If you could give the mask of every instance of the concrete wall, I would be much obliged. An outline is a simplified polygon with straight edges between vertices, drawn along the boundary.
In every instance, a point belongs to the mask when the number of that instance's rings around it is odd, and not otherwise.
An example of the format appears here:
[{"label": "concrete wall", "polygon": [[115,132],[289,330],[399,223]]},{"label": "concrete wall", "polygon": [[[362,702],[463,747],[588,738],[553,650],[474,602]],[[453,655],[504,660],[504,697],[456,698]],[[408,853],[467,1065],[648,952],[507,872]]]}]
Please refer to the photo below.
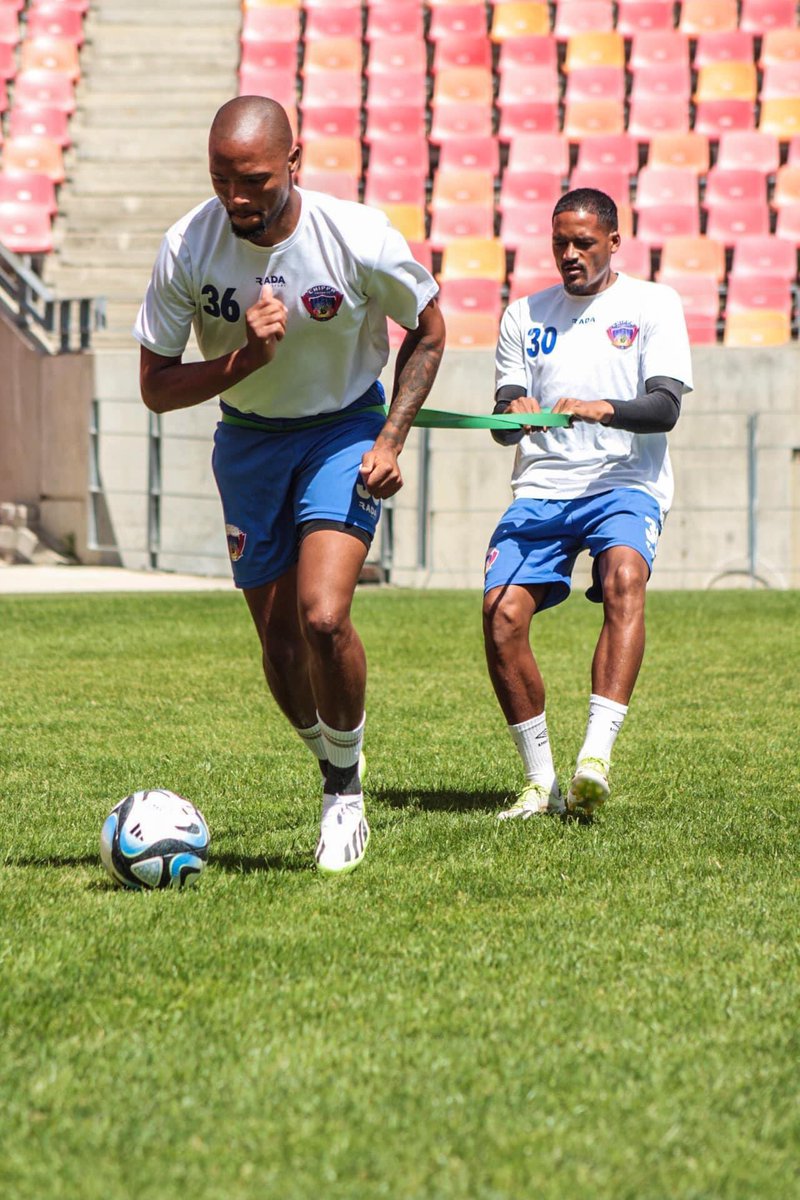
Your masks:
[{"label": "concrete wall", "polygon": [[92,558],[87,549],[89,423],[94,384],[92,354],[80,353],[54,356],[35,349],[4,316],[0,316],[0,500],[37,506],[43,531],[66,549],[71,549],[85,560]]}]

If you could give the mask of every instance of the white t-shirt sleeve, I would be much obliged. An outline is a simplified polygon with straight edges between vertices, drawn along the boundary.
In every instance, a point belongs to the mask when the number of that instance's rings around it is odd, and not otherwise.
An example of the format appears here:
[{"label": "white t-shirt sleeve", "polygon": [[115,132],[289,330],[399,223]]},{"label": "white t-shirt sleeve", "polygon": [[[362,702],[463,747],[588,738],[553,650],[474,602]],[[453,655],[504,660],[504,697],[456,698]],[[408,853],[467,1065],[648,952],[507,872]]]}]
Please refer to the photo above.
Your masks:
[{"label": "white t-shirt sleeve", "polygon": [[134,336],[142,345],[156,353],[168,357],[178,357],[183,353],[189,338],[195,313],[195,307],[190,278],[167,235],[162,241],[150,281],[133,330]]},{"label": "white t-shirt sleeve", "polygon": [[680,380],[684,386],[684,393],[693,389],[690,348],[683,307],[678,293],[671,287],[661,284],[655,286],[645,308],[646,315],[641,362],[643,379],[662,376]]},{"label": "white t-shirt sleeve", "polygon": [[519,301],[505,310],[501,321],[495,359],[495,392],[503,386],[514,385],[523,387],[527,395],[528,387],[528,378],[524,354],[522,325],[520,319],[521,312]]},{"label": "white t-shirt sleeve", "polygon": [[417,326],[419,313],[438,292],[438,286],[428,270],[415,260],[406,241],[400,233],[388,224],[381,248],[367,281],[366,290],[369,296],[386,315],[406,329],[413,329]]}]

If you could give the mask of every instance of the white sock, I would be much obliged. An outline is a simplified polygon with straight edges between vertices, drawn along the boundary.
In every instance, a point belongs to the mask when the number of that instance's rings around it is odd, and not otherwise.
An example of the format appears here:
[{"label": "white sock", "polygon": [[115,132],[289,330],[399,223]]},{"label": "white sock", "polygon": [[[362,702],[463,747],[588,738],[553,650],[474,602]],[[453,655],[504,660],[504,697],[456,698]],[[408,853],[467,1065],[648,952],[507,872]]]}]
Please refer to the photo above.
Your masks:
[{"label": "white sock", "polygon": [[544,711],[542,714],[518,724],[508,726],[509,732],[522,759],[526,780],[541,784],[551,791],[557,790],[556,777]]},{"label": "white sock", "polygon": [[317,720],[315,724],[307,728],[294,727],[297,734],[308,748],[315,756],[318,760],[323,761],[327,758],[327,752],[320,724]]},{"label": "white sock", "polygon": [[622,726],[628,707],[596,694],[591,694],[589,701],[589,714],[586,733],[583,745],[578,755],[578,762],[585,758],[598,758],[610,763],[613,746]]},{"label": "white sock", "polygon": [[325,756],[332,766],[339,767],[351,767],[358,763],[362,748],[365,723],[365,714],[356,729],[347,731],[337,730],[327,725],[317,714],[321,733],[325,749]]}]

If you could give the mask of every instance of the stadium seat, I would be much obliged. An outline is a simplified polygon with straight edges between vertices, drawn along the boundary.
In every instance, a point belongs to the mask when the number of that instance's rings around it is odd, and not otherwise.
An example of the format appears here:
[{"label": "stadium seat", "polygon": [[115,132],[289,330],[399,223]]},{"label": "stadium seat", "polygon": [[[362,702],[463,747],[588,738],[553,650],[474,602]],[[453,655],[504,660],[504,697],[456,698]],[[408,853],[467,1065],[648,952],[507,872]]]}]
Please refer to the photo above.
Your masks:
[{"label": "stadium seat", "polygon": [[740,29],[703,34],[697,38],[693,58],[693,66],[697,70],[706,65],[723,62],[732,62],[751,63],[755,62],[754,43],[753,35]]},{"label": "stadium seat", "polygon": [[680,98],[688,103],[691,93],[691,70],[689,64],[685,62],[641,67],[632,75],[631,91],[630,95],[632,103],[641,99]]},{"label": "stadium seat", "polygon": [[559,102],[560,86],[558,70],[550,66],[531,66],[529,67],[510,67],[500,75],[497,102],[501,110],[504,106],[534,102],[552,104]]},{"label": "stadium seat", "polygon": [[628,65],[632,75],[643,68],[673,65],[682,66],[688,69],[690,64],[690,42],[686,36],[676,30],[671,32],[641,32],[632,37],[630,60]]},{"label": "stadium seat", "polygon": [[553,34],[558,41],[566,41],[574,35],[599,32],[604,33],[614,30],[614,15],[611,0],[556,0]]},{"label": "stadium seat", "polygon": [[739,99],[699,101],[695,106],[694,130],[703,133],[713,140],[718,140],[724,133],[732,131],[746,131],[754,128],[754,106],[751,101]]},{"label": "stadium seat", "polygon": [[609,32],[589,33],[575,33],[567,42],[564,69],[566,73],[578,67],[610,66],[625,67],[625,45],[623,36],[614,30]]},{"label": "stadium seat", "polygon": [[[442,143],[450,137],[462,138],[468,136],[486,137],[492,135],[493,113],[491,105],[470,103],[458,104],[447,103],[433,109],[431,118],[430,139],[435,143]],[[500,136],[502,140],[502,122]]]},{"label": "stadium seat", "polygon": [[544,174],[535,169],[526,171],[506,171],[502,178],[498,202],[498,210],[503,213],[512,208],[526,208],[532,204],[547,204],[552,208],[562,193],[561,177],[554,174]]},{"label": "stadium seat", "polygon": [[84,42],[83,17],[82,12],[61,5],[33,7],[26,14],[26,38],[49,38],[62,39],[81,47]]},{"label": "stadium seat", "polygon": [[[297,84],[296,67],[290,66],[280,72],[256,65],[240,65],[238,76],[238,94],[269,96],[288,109],[296,107],[297,97]],[[338,103],[343,102],[338,93],[330,101]],[[337,73],[338,79],[342,78],[341,73]],[[308,103],[307,96],[303,99]]]},{"label": "stadium seat", "polygon": [[785,61],[777,63],[769,63],[764,67],[760,96],[761,100],[768,100],[790,98],[800,96],[800,64]]},{"label": "stadium seat", "polygon": [[778,137],[779,141],[788,141],[800,132],[800,96],[793,96],[789,98],[776,99],[764,99],[761,104],[758,128],[760,132],[771,133]]},{"label": "stadium seat", "polygon": [[347,106],[310,107],[306,110],[301,106],[301,135],[303,140],[313,137],[323,137],[334,136],[359,138],[361,134],[361,107]]},{"label": "stadium seat", "polygon": [[651,279],[651,253],[649,245],[634,237],[627,237],[622,240],[619,248],[612,258],[612,268],[641,279]]},{"label": "stadium seat", "polygon": [[19,18],[16,8],[0,4],[0,45],[5,45],[13,48],[17,46],[21,39],[21,31]]},{"label": "stadium seat", "polygon": [[431,6],[427,38],[433,43],[451,36],[485,36],[488,31],[485,5],[472,3]]},{"label": "stadium seat", "polygon": [[13,105],[8,117],[8,135],[12,137],[32,136],[52,138],[63,150],[71,144],[68,115],[62,110],[41,105],[29,105],[21,106]]},{"label": "stadium seat", "polygon": [[407,4],[367,6],[367,18],[365,34],[366,41],[370,42],[377,39],[403,37],[413,37],[421,40],[424,36],[423,10],[421,4]]},{"label": "stadium seat", "polygon": [[625,129],[625,118],[624,105],[621,101],[607,100],[575,101],[564,104],[563,132],[572,142],[579,142],[586,138],[594,136],[623,133]]},{"label": "stadium seat", "polygon": [[612,100],[623,104],[626,93],[626,78],[624,70],[618,67],[598,67],[576,68],[567,75],[564,97],[565,103],[600,100]]},{"label": "stadium seat", "polygon": [[562,281],[554,263],[548,269],[540,271],[515,271],[509,282],[509,293],[508,300],[509,304],[552,286],[561,285]]},{"label": "stadium seat", "polygon": [[298,179],[299,186],[306,189],[325,193],[341,199],[359,201],[359,178],[353,174],[349,174],[338,171],[307,170],[301,166]]},{"label": "stadium seat", "polygon": [[441,285],[438,302],[446,317],[449,313],[474,312],[488,313],[498,321],[502,311],[501,284],[496,280],[469,277],[444,281]]},{"label": "stadium seat", "polygon": [[425,106],[419,104],[403,105],[373,104],[368,96],[366,107],[366,125],[364,137],[367,142],[374,143],[381,140],[419,136],[425,136],[426,123]]},{"label": "stadium seat", "polygon": [[678,167],[691,170],[698,175],[703,175],[708,171],[710,162],[710,144],[707,135],[692,131],[675,134],[670,133],[656,134],[650,140],[647,161],[649,167]]},{"label": "stadium seat", "polygon": [[706,274],[720,282],[724,281],[726,268],[725,248],[723,244],[705,236],[700,236],[667,238],[662,245],[659,278],[690,274]]},{"label": "stadium seat", "polygon": [[723,338],[725,347],[756,348],[784,345],[789,341],[791,334],[790,321],[785,313],[764,309],[756,309],[731,313],[726,317]]},{"label": "stadium seat", "polygon": [[661,282],[667,282],[679,295],[682,303],[690,341],[695,344],[713,344],[717,339],[717,328],[719,316],[719,295],[717,282],[708,276],[677,276]]},{"label": "stadium seat", "polygon": [[800,165],[800,134],[793,136],[789,141],[786,159],[787,164],[793,166]]},{"label": "stadium seat", "polygon": [[49,253],[53,248],[51,217],[46,210],[32,205],[8,202],[0,204],[0,243],[13,253],[23,255],[36,255]]},{"label": "stadium seat", "polygon": [[569,190],[575,190],[581,188],[596,188],[612,198],[618,206],[630,203],[630,173],[621,167],[584,167],[577,164],[572,171],[569,182]]},{"label": "stadium seat", "polygon": [[738,28],[738,13],[737,0],[683,0],[678,26],[682,32],[694,38],[706,32],[732,30]]},{"label": "stadium seat", "polygon": [[364,202],[373,206],[404,204],[414,205],[423,210],[426,202],[426,177],[398,171],[393,174],[368,170],[365,177]]},{"label": "stadium seat", "polygon": [[355,73],[360,76],[362,71],[363,48],[361,38],[342,38],[313,39],[305,45],[302,69],[303,76],[307,77],[316,72],[328,72],[339,71]]},{"label": "stadium seat", "polygon": [[[361,75],[351,71],[332,70],[328,71],[313,72],[304,79],[302,95],[303,108],[336,106],[341,107],[359,107],[362,99],[362,80]],[[278,98],[274,86],[267,80],[266,85],[270,90],[262,93]]]},{"label": "stadium seat", "polygon": [[14,99],[16,105],[39,104],[56,107],[69,114],[74,112],[76,105],[74,86],[69,78],[61,73],[41,70],[32,70],[18,73],[14,83]]},{"label": "stadium seat", "polygon": [[639,210],[650,207],[687,205],[697,208],[699,204],[699,187],[697,174],[689,169],[680,167],[646,166],[639,171],[637,179],[635,209]]},{"label": "stadium seat", "polygon": [[727,169],[716,165],[707,174],[704,201],[707,205],[718,205],[726,203],[739,203],[745,201],[753,203],[765,203],[767,198],[766,178],[762,172],[751,168]]},{"label": "stadium seat", "polygon": [[429,171],[429,144],[423,134],[414,136],[380,140],[370,143],[368,165],[369,174],[374,175],[379,173],[393,175],[400,173],[423,180],[427,178]]},{"label": "stadium seat", "polygon": [[14,78],[17,70],[15,50],[13,46],[0,43],[0,81],[4,84]]},{"label": "stadium seat", "polygon": [[753,276],[737,275],[729,277],[727,286],[726,313],[768,309],[784,313],[787,318],[791,318],[793,299],[790,281],[774,277],[760,278]]},{"label": "stadium seat", "polygon": [[777,211],[775,231],[777,237],[790,242],[796,247],[800,246],[800,204],[781,206]]},{"label": "stadium seat", "polygon": [[502,213],[500,235],[505,246],[510,249],[516,250],[530,239],[551,235],[553,204],[540,202],[523,207],[508,208]]},{"label": "stadium seat", "polygon": [[762,68],[771,63],[778,62],[798,62],[800,58],[800,28],[770,30],[763,36],[759,59],[759,64]]},{"label": "stadium seat", "polygon": [[524,171],[535,170],[541,173],[552,174],[564,179],[568,176],[570,159],[570,148],[568,140],[560,133],[531,133],[521,135],[510,143],[506,171]]},{"label": "stadium seat", "polygon": [[415,240],[408,240],[409,247],[414,259],[426,268],[429,272],[433,273],[433,262],[432,249],[430,245],[427,241]]},{"label": "stadium seat", "polygon": [[425,108],[427,95],[427,79],[424,73],[393,72],[384,74],[380,73],[369,77],[367,96],[367,107],[376,107],[381,106],[394,108],[412,106]]},{"label": "stadium seat", "polygon": [[434,43],[434,49],[432,69],[434,73],[442,69],[457,67],[480,67],[491,70],[493,62],[492,44],[486,34],[478,35],[459,35],[455,34],[448,38],[442,39]]},{"label": "stadium seat", "polygon": [[318,137],[304,143],[303,152],[303,164],[309,170],[340,172],[360,177],[362,168],[362,152],[360,139],[353,137]]},{"label": "stadium seat", "polygon": [[471,168],[490,171],[494,177],[500,174],[500,158],[499,139],[493,135],[486,135],[482,137],[452,137],[445,140],[438,148],[438,169],[447,169]]},{"label": "stadium seat", "polygon": [[643,32],[658,32],[671,31],[674,27],[674,5],[672,0],[618,0],[616,30],[627,38]]},{"label": "stadium seat", "polygon": [[498,130],[498,135],[502,143],[513,143],[518,137],[531,134],[557,134],[559,127],[559,106],[556,100],[544,102],[530,101],[501,105],[499,109],[500,114]]},{"label": "stadium seat", "polygon": [[789,206],[800,206],[800,165],[786,164],[780,167],[776,175],[772,203],[773,207],[777,210]]},{"label": "stadium seat", "polygon": [[493,314],[483,313],[467,313],[450,311],[447,317],[447,341],[449,349],[495,350],[497,341],[499,321]]},{"label": "stadium seat", "polygon": [[[338,3],[330,7],[311,8],[306,10],[303,37],[305,43],[318,40],[326,40],[333,37],[359,39],[362,35],[362,11],[360,6],[351,5],[341,6]],[[282,12],[290,12],[299,14],[299,9],[272,8],[257,10],[261,12],[278,14]]]},{"label": "stadium seat", "polygon": [[780,163],[780,145],[776,134],[754,131],[731,131],[722,133],[719,140],[716,167],[723,169],[757,169],[765,176],[774,175]]},{"label": "stadium seat", "polygon": [[684,313],[689,340],[692,345],[713,344],[717,342],[717,334],[718,318],[703,313],[697,314],[684,309]]},{"label": "stadium seat", "polygon": [[762,236],[770,233],[770,215],[766,200],[756,202],[746,201],[704,204],[707,216],[705,233],[710,237],[730,247],[742,236]]},{"label": "stadium seat", "polygon": [[432,209],[428,239],[434,250],[440,250],[446,244],[455,240],[489,239],[494,236],[495,219],[493,206],[482,204],[469,204],[465,203]]},{"label": "stadium seat", "polygon": [[597,170],[618,168],[625,171],[630,176],[637,172],[639,165],[639,151],[637,141],[626,132],[617,134],[601,135],[588,138],[578,144],[577,166],[589,170],[593,168]]},{"label": "stadium seat", "polygon": [[733,249],[733,259],[729,279],[738,276],[753,276],[758,279],[777,278],[791,283],[797,279],[797,252],[795,246],[788,241],[772,235],[759,237],[745,237],[738,239]]},{"label": "stadium seat", "polygon": [[727,62],[708,63],[700,67],[694,95],[695,102],[707,102],[720,100],[737,99],[754,103],[758,93],[758,82],[755,63]]},{"label": "stadium seat", "polygon": [[638,239],[653,248],[662,247],[666,240],[681,237],[692,237],[700,235],[700,215],[698,205],[674,204],[675,203],[637,209],[636,235]]},{"label": "stadium seat", "polygon": [[543,3],[527,2],[527,0],[507,0],[507,2],[495,4],[492,10],[490,33],[491,41],[501,43],[511,38],[538,36],[550,36],[550,21],[548,4]]},{"label": "stadium seat", "polygon": [[504,246],[499,238],[463,238],[445,245],[443,249],[441,266],[439,274],[440,281],[456,278],[471,277],[479,277],[493,279],[503,283],[506,275],[506,255]]},{"label": "stadium seat", "polygon": [[9,137],[5,143],[3,155],[3,171],[8,172],[21,172],[47,175],[56,185],[64,182],[66,175],[61,147],[55,140],[45,137],[29,135],[22,137]]},{"label": "stadium seat", "polygon": [[425,212],[423,206],[414,204],[402,204],[382,203],[375,206],[385,213],[393,227],[399,231],[407,241],[425,241]]},{"label": "stadium seat", "polygon": [[425,76],[427,71],[427,51],[424,39],[414,36],[405,36],[376,40],[370,43],[366,71],[368,79],[380,74],[410,74],[416,76]]},{"label": "stadium seat", "polygon": [[57,213],[57,206],[55,186],[52,180],[44,174],[23,172],[11,173],[1,172],[0,177],[0,204],[19,204],[44,209],[51,217]]},{"label": "stadium seat", "polygon": [[650,141],[656,134],[671,133],[685,133],[689,131],[689,103],[687,98],[679,97],[639,97],[631,99],[627,129],[629,133],[642,141]]},{"label": "stadium seat", "polygon": [[464,67],[441,70],[434,77],[432,104],[434,110],[448,104],[461,105],[469,104],[476,105],[484,105],[491,109],[494,89],[491,69],[479,67]]},{"label": "stadium seat", "polygon": [[[271,6],[251,9],[245,8],[240,36],[242,44],[252,41],[269,42],[287,42],[296,44],[300,41],[301,27],[299,7]],[[357,14],[357,9],[347,9],[350,14]],[[308,21],[304,37],[308,38]],[[325,36],[333,36],[332,32]]]},{"label": "stadium seat", "polygon": [[432,213],[441,208],[456,205],[479,205],[493,209],[494,201],[494,177],[492,172],[476,169],[446,170],[438,169],[433,179],[430,207]]},{"label": "stadium seat", "polygon": [[26,38],[21,42],[19,65],[20,71],[39,70],[56,71],[65,75],[74,83],[80,79],[79,48],[71,41],[55,38]]},{"label": "stadium seat", "polygon": [[528,36],[506,39],[499,44],[498,70],[501,74],[508,67],[518,66],[522,67],[543,66],[557,67],[558,62],[557,43],[551,37]]},{"label": "stadium seat", "polygon": [[795,0],[741,0],[741,9],[739,23],[741,29],[760,36],[773,29],[787,29],[796,28],[798,14]]}]

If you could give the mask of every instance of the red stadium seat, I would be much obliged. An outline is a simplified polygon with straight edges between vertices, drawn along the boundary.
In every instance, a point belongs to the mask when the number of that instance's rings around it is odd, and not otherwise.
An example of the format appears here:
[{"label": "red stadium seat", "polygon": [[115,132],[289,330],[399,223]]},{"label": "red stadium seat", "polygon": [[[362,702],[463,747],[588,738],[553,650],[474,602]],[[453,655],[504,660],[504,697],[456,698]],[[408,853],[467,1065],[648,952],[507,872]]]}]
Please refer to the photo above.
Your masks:
[{"label": "red stadium seat", "polygon": [[0,203],[11,203],[44,209],[51,216],[56,215],[57,209],[55,186],[50,178],[43,174],[21,172],[8,174],[4,172],[0,174]]},{"label": "red stadium seat", "polygon": [[32,205],[8,202],[0,204],[0,243],[13,253],[23,255],[35,255],[49,253],[53,248],[51,219],[47,210]]},{"label": "red stadium seat", "polygon": [[617,134],[603,135],[588,138],[578,144],[577,165],[583,169],[611,169],[618,168],[625,171],[630,176],[637,172],[639,165],[639,151],[637,141],[626,132]]},{"label": "red stadium seat", "polygon": [[741,99],[711,100],[696,103],[694,126],[695,131],[706,134],[711,139],[717,140],[725,133],[733,131],[747,131],[754,128],[754,107],[753,102]]},{"label": "red stadium seat", "polygon": [[744,201],[755,203],[765,203],[767,198],[766,178],[762,172],[754,169],[728,169],[715,166],[707,174],[704,202],[708,205],[718,205],[726,203],[740,203]]},{"label": "red stadium seat", "polygon": [[0,45],[16,47],[21,39],[21,32],[19,18],[15,7],[0,5]]},{"label": "red stadium seat", "polygon": [[5,143],[3,159],[3,168],[6,173],[21,172],[47,175],[55,185],[62,183],[66,177],[62,149],[56,141],[50,138],[31,135],[17,138],[9,137]]},{"label": "red stadium seat", "polygon": [[456,204],[432,210],[429,240],[434,250],[441,249],[450,241],[467,239],[490,239],[494,233],[494,211],[492,206],[481,204]]},{"label": "red stadium seat", "polygon": [[714,279],[704,276],[679,276],[667,281],[679,294],[683,307],[690,341],[695,344],[713,344],[717,339],[717,328],[719,316],[719,299],[718,284]]},{"label": "red stadium seat", "polygon": [[40,104],[58,108],[69,114],[74,112],[76,104],[74,87],[70,79],[61,73],[41,70],[33,70],[26,72],[21,72],[17,75],[14,86],[14,103],[20,107],[30,104]]},{"label": "red stadium seat", "polygon": [[429,145],[424,135],[409,136],[390,139],[380,139],[370,144],[368,170],[371,175],[380,173],[394,175],[400,172],[418,179],[425,180],[429,172]]},{"label": "red stadium seat", "polygon": [[704,34],[697,38],[693,60],[695,69],[711,64],[723,62],[734,62],[753,63],[755,59],[753,34],[739,29]]},{"label": "red stadium seat", "polygon": [[558,70],[550,66],[532,66],[530,67],[510,67],[500,75],[497,102],[501,108],[508,105],[523,104],[534,102],[553,104],[558,102],[560,94]]},{"label": "red stadium seat", "polygon": [[749,236],[740,238],[733,247],[733,261],[729,278],[737,276],[753,276],[758,279],[777,278],[792,283],[797,277],[797,251],[791,242],[772,235],[758,237]]},{"label": "red stadium seat", "polygon": [[304,140],[311,137],[329,136],[360,137],[361,131],[361,107],[349,106],[310,107],[304,110],[301,105],[302,120],[301,125],[301,135]]},{"label": "red stadium seat", "polygon": [[502,311],[501,284],[496,280],[477,278],[464,278],[444,281],[441,285],[438,301],[445,316],[450,313],[473,312],[487,313],[499,320]]},{"label": "red stadium seat", "polygon": [[663,67],[672,64],[688,68],[690,64],[690,46],[689,39],[679,31],[665,32],[644,32],[636,34],[632,40],[629,68],[633,76],[640,69],[650,67]]},{"label": "red stadium seat", "polygon": [[567,77],[564,97],[566,104],[578,101],[611,100],[621,103],[624,101],[626,92],[626,79],[624,70],[616,67],[589,67],[573,69]]},{"label": "red stadium seat", "polygon": [[527,101],[500,105],[500,116],[498,134],[501,141],[511,143],[520,136],[531,134],[556,134],[559,129],[559,106],[556,100],[550,101]]},{"label": "red stadium seat", "polygon": [[79,48],[72,42],[65,39],[44,37],[38,38],[24,38],[20,48],[20,70],[42,70],[57,71],[65,75],[74,83],[80,78]]},{"label": "red stadium seat", "polygon": [[492,44],[485,33],[481,35],[461,35],[455,34],[448,38],[437,41],[434,45],[433,68],[434,73],[442,69],[457,67],[479,67],[491,69],[493,64]]},{"label": "red stadium seat", "polygon": [[429,272],[433,272],[432,249],[430,245],[427,241],[415,241],[411,240],[408,244],[414,259],[426,268]]},{"label": "red stadium seat", "polygon": [[707,213],[706,235],[728,246],[733,246],[740,237],[770,234],[770,216],[766,200],[757,202],[747,201],[716,203],[704,205]]},{"label": "red stadium seat", "polygon": [[366,71],[368,78],[381,74],[396,74],[400,73],[425,76],[427,69],[427,57],[426,44],[423,38],[414,36],[397,37],[377,39],[370,43]]},{"label": "red stadium seat", "polygon": [[485,5],[472,3],[470,4],[459,4],[431,6],[428,33],[429,40],[434,43],[452,36],[485,36],[488,30]]},{"label": "red stadium seat", "polygon": [[371,205],[408,204],[424,207],[426,200],[426,178],[419,176],[411,175],[401,171],[392,174],[367,170],[364,194],[364,202]]},{"label": "red stadium seat", "polygon": [[773,277],[759,278],[752,276],[739,275],[729,277],[727,288],[726,313],[766,309],[782,312],[788,317],[792,315],[792,287],[789,281]]},{"label": "red stadium seat", "polygon": [[680,98],[688,103],[691,93],[691,71],[688,63],[668,63],[661,65],[654,65],[640,68],[632,75],[631,102],[638,102],[642,99]]},{"label": "red stadium seat", "polygon": [[34,136],[52,138],[63,150],[72,143],[69,131],[68,116],[63,110],[40,105],[28,105],[20,107],[15,105],[10,111],[8,119],[8,132],[11,137]]},{"label": "red stadium seat", "polygon": [[509,38],[500,43],[498,69],[501,74],[506,68],[514,66],[528,67],[537,66],[545,66],[558,67],[557,43],[551,37],[529,36],[531,37]]},{"label": "red stadium seat", "polygon": [[498,202],[498,209],[502,214],[512,208],[526,208],[532,204],[550,204],[551,210],[562,193],[561,180],[559,176],[542,173],[536,170],[515,172],[507,170],[503,175]]},{"label": "red stadium seat", "polygon": [[674,5],[672,0],[618,0],[616,29],[627,38],[642,32],[658,32],[671,31],[674,27]]},{"label": "red stadium seat", "polygon": [[676,204],[662,205],[637,209],[636,237],[653,248],[663,246],[666,240],[678,237],[691,237],[700,235],[700,214],[698,205]]},{"label": "red stadium seat", "polygon": [[366,127],[364,137],[367,142],[374,143],[381,140],[421,136],[425,136],[426,121],[424,104],[396,105],[373,104],[368,97],[366,108]]},{"label": "red stadium seat", "polygon": [[[493,116],[491,106],[483,103],[473,103],[455,104],[447,103],[433,109],[430,133],[430,139],[435,143],[442,143],[450,137],[476,136],[480,137],[491,136],[492,132]],[[502,124],[500,135],[502,139]]]},{"label": "red stadium seat", "polygon": [[26,29],[26,38],[51,38],[62,39],[81,47],[84,42],[83,15],[80,11],[59,5],[45,6],[32,7],[27,14]]},{"label": "red stadium seat", "polygon": [[548,288],[563,283],[554,263],[550,268],[540,271],[519,271],[515,270],[509,284],[509,304]]},{"label": "red stadium seat", "polygon": [[[336,4],[331,7],[310,8],[306,9],[303,36],[305,43],[317,40],[324,40],[333,37],[341,37],[359,39],[362,34],[362,12],[360,6],[342,6]],[[299,15],[300,9],[285,9],[276,7],[256,10],[267,13],[295,12]]]},{"label": "red stadium seat", "polygon": [[773,29],[792,29],[797,27],[797,8],[795,0],[741,0],[741,10],[739,24],[741,29],[760,36]]},{"label": "red stadium seat", "polygon": [[618,167],[592,167],[588,168],[576,165],[571,174],[569,184],[570,191],[580,188],[596,188],[612,198],[617,205],[630,204],[630,174],[625,170]]},{"label": "red stadium seat", "polygon": [[368,5],[365,37],[368,42],[378,39],[404,37],[413,37],[421,40],[424,36],[423,13],[421,4],[399,4],[382,6]]},{"label": "red stadium seat", "polygon": [[15,49],[12,45],[0,43],[0,80],[7,81],[13,79],[17,71]]},{"label": "red stadium seat", "polygon": [[480,169],[491,172],[494,177],[500,174],[500,152],[498,139],[492,134],[481,137],[453,137],[445,140],[439,147],[438,169]]},{"label": "red stadium seat", "polygon": [[631,101],[627,131],[641,141],[647,141],[657,134],[670,133],[684,133],[689,131],[689,105],[688,98],[680,97],[636,97]]}]

